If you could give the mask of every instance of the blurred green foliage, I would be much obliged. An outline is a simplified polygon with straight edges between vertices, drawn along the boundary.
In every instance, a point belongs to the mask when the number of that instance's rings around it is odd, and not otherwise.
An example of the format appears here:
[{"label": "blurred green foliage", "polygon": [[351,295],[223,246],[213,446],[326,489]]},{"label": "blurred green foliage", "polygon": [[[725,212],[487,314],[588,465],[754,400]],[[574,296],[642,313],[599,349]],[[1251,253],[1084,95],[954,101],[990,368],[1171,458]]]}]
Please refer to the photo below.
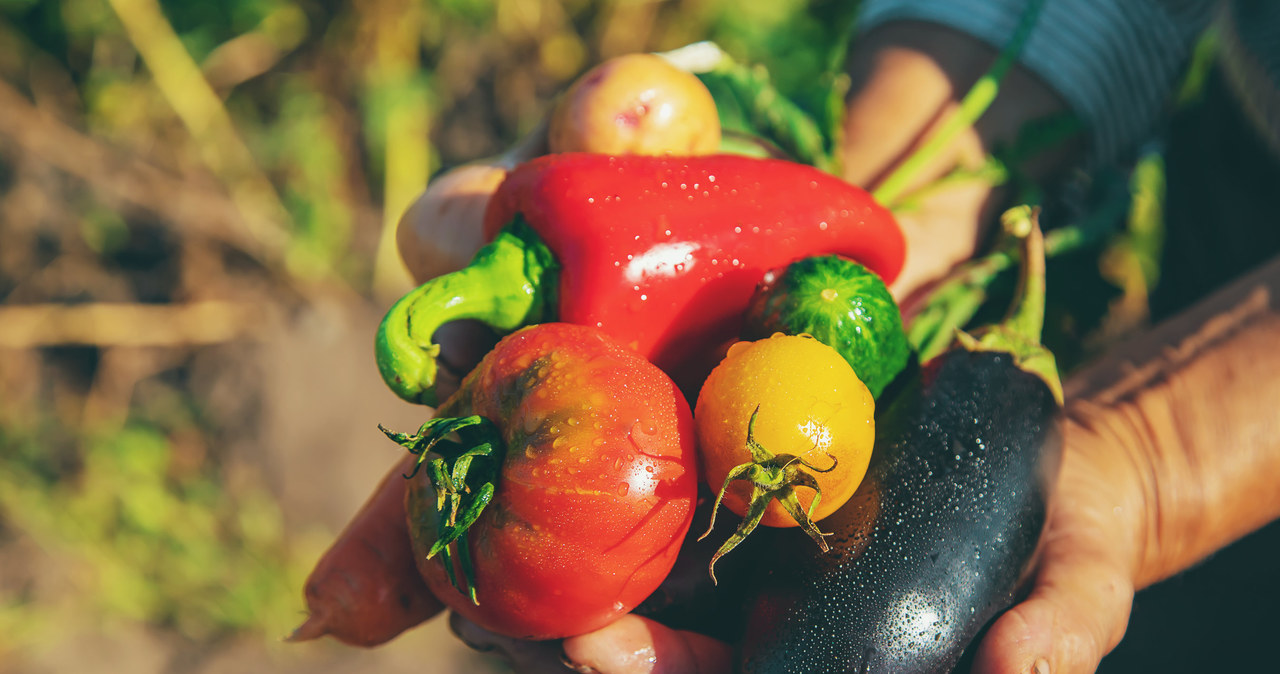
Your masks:
[{"label": "blurred green foliage", "polygon": [[[259,172],[267,177],[286,213],[245,213],[284,221],[289,271],[310,277],[331,270],[360,289],[373,282],[373,263],[397,265],[397,259],[375,255],[379,236],[436,169],[497,153],[537,122],[556,93],[577,74],[604,58],[629,51],[669,49],[702,39],[713,39],[740,62],[765,64],[782,91],[812,112],[826,115],[831,61],[846,37],[857,3],[826,0],[736,3],[725,0],[684,0],[675,2],[576,0],[366,0],[348,3],[241,0],[219,3],[144,0],[7,0],[0,8],[3,31],[21,38],[4,48],[5,79],[35,94],[56,86],[71,100],[63,112],[78,119],[95,137],[136,150],[165,167],[188,170],[201,163],[229,188]],[[150,69],[184,59],[199,67],[251,154],[251,163],[209,161],[210,154],[230,141],[215,125],[178,119],[202,86],[188,81],[177,90],[160,88]],[[185,50],[182,59],[163,53],[160,38],[170,29]],[[166,31],[138,34],[157,15],[167,21]],[[199,109],[186,115],[213,116],[217,110]]]},{"label": "blurred green foliage", "polygon": [[0,596],[0,650],[43,637],[66,619],[67,602],[73,603],[77,621],[107,624],[120,617],[176,630],[192,639],[213,639],[233,631],[285,626],[297,618],[296,595],[303,571],[284,540],[280,513],[262,486],[233,485],[222,471],[193,461],[160,424],[139,419],[108,435],[74,434],[47,427],[34,433],[0,428],[0,512],[5,529],[67,564],[66,584],[58,593],[62,601],[50,602],[48,597]]}]

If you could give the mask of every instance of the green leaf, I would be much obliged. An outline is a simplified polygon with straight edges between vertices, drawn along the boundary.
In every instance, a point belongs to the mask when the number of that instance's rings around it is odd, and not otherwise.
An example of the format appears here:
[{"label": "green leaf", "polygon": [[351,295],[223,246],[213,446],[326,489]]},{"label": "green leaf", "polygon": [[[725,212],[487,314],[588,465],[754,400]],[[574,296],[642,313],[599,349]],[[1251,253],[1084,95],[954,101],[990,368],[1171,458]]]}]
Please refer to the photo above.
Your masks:
[{"label": "green leaf", "polygon": [[831,139],[811,116],[779,91],[770,80],[768,73],[762,66],[750,67],[732,61],[726,58],[713,70],[697,74],[713,95],[720,113],[722,128],[731,133],[739,133],[757,136],[778,147],[795,161],[815,166],[830,171],[834,164],[830,151]]}]

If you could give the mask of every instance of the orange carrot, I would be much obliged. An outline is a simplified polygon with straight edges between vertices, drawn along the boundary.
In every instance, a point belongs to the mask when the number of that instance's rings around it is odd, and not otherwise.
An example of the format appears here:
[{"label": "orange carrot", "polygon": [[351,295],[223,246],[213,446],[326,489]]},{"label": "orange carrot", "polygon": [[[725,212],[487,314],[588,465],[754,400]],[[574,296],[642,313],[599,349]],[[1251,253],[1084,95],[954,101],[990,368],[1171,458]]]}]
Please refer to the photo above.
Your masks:
[{"label": "orange carrot", "polygon": [[372,647],[382,644],[440,612],[444,607],[430,592],[417,571],[410,542],[404,506],[407,481],[401,477],[411,470],[416,457],[408,455],[397,463],[319,561],[306,582],[304,591],[310,616],[285,640],[293,642],[305,641],[328,635],[352,646]]}]

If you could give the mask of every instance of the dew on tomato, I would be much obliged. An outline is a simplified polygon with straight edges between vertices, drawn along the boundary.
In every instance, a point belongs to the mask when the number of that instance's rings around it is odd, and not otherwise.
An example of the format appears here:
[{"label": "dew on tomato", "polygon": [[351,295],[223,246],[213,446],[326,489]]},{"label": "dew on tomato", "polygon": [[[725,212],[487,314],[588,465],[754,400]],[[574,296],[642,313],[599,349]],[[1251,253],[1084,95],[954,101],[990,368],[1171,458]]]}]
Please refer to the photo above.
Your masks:
[{"label": "dew on tomato", "polygon": [[[777,334],[764,340],[734,343],[704,384],[696,403],[695,420],[705,480],[711,489],[720,493],[724,506],[745,519],[742,526],[716,556],[728,551],[755,527],[756,520],[750,517],[757,484],[744,480],[724,481],[752,464],[782,483],[767,494],[768,502],[757,522],[774,527],[801,526],[825,549],[820,532],[813,524],[843,505],[855,491],[864,476],[874,442],[874,402],[869,391],[837,351],[809,337]],[[813,507],[814,496],[820,491],[817,507]]]},{"label": "dew on tomato", "polygon": [[[477,606],[452,587],[439,559],[419,554],[419,568],[432,590],[454,610],[492,631],[514,637],[544,639],[572,636],[603,626],[640,603],[668,573],[691,520],[696,494],[696,463],[692,424],[687,403],[667,376],[634,352],[588,327],[545,323],[510,335],[480,364],[465,397],[473,413],[510,422],[502,431],[508,447],[494,499],[467,532],[468,548],[475,567]],[[435,540],[434,492],[420,474],[415,480],[409,507],[412,538],[419,553]]]}]

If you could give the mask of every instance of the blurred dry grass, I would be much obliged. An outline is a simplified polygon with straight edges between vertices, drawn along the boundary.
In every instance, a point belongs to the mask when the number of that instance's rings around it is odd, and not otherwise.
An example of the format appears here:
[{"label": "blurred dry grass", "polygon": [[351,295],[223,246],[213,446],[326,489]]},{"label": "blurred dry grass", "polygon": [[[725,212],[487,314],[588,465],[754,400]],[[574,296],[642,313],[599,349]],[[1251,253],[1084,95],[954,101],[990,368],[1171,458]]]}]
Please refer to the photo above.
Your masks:
[{"label": "blurred dry grass", "polygon": [[814,81],[854,4],[830,0],[735,3],[728,0],[350,0],[233,0],[216,4],[170,0],[0,0],[0,671],[411,671],[428,649],[445,655],[441,671],[491,669],[497,665],[456,649],[438,621],[375,655],[328,645],[285,649],[275,642],[301,614],[301,577],[394,455],[376,439],[376,421],[408,426],[421,415],[381,389],[367,345],[381,310],[410,284],[393,246],[393,227],[402,210],[440,168],[497,153],[540,119],[553,96],[576,74],[605,57],[632,51],[667,49],[711,37],[741,60],[768,63],[779,83]]}]

